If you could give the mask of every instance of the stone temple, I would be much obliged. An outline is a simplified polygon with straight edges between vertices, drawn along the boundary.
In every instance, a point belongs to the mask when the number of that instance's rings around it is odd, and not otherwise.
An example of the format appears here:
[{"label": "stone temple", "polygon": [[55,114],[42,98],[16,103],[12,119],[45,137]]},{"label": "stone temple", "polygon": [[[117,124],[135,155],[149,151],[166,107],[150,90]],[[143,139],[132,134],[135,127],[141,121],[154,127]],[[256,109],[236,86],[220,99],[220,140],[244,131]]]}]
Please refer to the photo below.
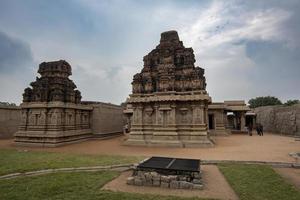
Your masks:
[{"label": "stone temple", "polygon": [[21,105],[21,124],[17,133],[15,133],[15,141],[17,145],[55,146],[91,136],[90,119],[90,114],[91,108],[81,104],[81,93],[77,90],[75,90],[76,86],[73,81],[68,78],[71,74],[71,66],[64,60],[59,61],[49,62],[44,62],[39,65],[38,73],[40,73],[41,77],[37,77],[35,82],[30,83],[32,88],[26,88],[23,95],[23,102]]},{"label": "stone temple", "polygon": [[143,58],[144,66],[141,72],[134,75],[132,85],[132,93],[127,102],[131,106],[132,112],[131,131],[126,144],[132,145],[190,147],[214,146],[208,134],[208,104],[211,103],[211,99],[206,90],[206,82],[203,69],[194,65],[195,61],[195,57],[192,48],[185,48],[176,31],[169,31],[161,34],[160,44]]},{"label": "stone temple", "polygon": [[[107,103],[81,100],[81,95],[73,81],[68,78],[72,74],[70,65],[64,60],[40,63],[38,71],[40,76],[25,89],[23,96],[23,102],[20,107],[0,109],[0,116],[8,116],[3,118],[4,122],[0,127],[0,138],[4,129],[6,134],[10,129],[10,134],[14,134],[16,145],[53,147],[89,139],[95,139],[115,136],[122,133],[125,120],[127,120],[126,130],[131,131],[125,144],[129,145],[187,147],[210,147],[214,145],[211,136],[220,135],[227,135],[233,132],[248,132],[244,129],[250,124],[255,124],[255,116],[246,105],[244,101],[235,101],[213,102],[206,90],[206,81],[203,68],[195,67],[195,58],[192,48],[185,48],[176,31],[169,31],[161,34],[160,44],[144,58],[144,66],[140,73],[134,75],[132,85],[132,93],[124,106]],[[14,113],[17,117],[12,119],[8,113]],[[11,124],[20,124],[18,128]]]}]

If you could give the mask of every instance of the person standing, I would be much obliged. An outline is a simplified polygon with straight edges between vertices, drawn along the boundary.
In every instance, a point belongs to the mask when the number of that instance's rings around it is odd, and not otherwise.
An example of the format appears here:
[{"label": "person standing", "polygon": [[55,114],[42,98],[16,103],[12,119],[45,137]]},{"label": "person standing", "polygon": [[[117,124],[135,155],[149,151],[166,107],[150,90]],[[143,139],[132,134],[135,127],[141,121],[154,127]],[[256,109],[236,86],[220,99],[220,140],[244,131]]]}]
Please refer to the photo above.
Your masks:
[{"label": "person standing", "polygon": [[258,135],[260,136],[260,124],[258,123],[256,123],[255,128]]},{"label": "person standing", "polygon": [[248,128],[248,132],[249,136],[252,136],[252,128],[253,130],[252,124],[249,124]]},{"label": "person standing", "polygon": [[263,136],[263,126],[264,125],[260,124],[259,125],[260,136]]}]

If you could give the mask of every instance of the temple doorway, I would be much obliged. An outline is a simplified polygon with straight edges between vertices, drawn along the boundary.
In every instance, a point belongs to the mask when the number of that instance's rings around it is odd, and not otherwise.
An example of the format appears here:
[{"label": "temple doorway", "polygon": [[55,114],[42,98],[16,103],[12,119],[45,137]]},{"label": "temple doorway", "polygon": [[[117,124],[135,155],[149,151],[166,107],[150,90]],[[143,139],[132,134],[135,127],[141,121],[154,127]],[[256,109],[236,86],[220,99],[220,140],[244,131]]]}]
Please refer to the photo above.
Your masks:
[{"label": "temple doorway", "polygon": [[209,129],[212,130],[210,129],[215,129],[214,123],[215,125],[214,120],[214,115],[213,114],[209,114],[208,116],[209,118]]}]

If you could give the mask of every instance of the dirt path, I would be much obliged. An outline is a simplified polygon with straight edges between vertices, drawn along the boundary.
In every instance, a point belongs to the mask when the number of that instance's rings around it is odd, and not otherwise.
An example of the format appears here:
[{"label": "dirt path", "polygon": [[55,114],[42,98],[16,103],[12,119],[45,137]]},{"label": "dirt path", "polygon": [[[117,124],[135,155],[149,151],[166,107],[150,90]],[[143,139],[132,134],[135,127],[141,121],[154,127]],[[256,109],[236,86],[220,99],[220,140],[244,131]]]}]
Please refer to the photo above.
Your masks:
[{"label": "dirt path", "polygon": [[126,180],[132,173],[132,171],[128,171],[123,173],[118,177],[105,185],[102,189],[125,192],[146,194],[167,195],[169,196],[170,194],[175,196],[190,197],[212,198],[219,199],[234,200],[239,199],[227,182],[224,177],[216,166],[212,165],[202,166],[203,173],[204,189],[202,190],[194,190],[174,189],[154,187],[138,186],[127,185]]},{"label": "dirt path", "polygon": [[300,169],[290,168],[274,168],[275,171],[279,174],[288,182],[292,184],[300,190]]},{"label": "dirt path", "polygon": [[41,148],[15,147],[13,144],[13,140],[0,140],[0,148],[12,148],[25,149],[39,151],[62,152],[84,154],[105,154],[112,155],[155,156],[153,155],[191,158],[211,160],[243,160],[262,161],[295,162],[295,159],[287,155],[292,152],[300,152],[300,141],[295,141],[295,138],[270,134],[266,134],[262,137],[255,135],[251,137],[246,135],[232,135],[228,137],[216,137],[216,145],[212,148],[174,148],[152,147],[142,147],[126,146],[122,145],[125,138],[125,136],[123,136],[107,140],[92,140],[70,145],[54,148]]}]

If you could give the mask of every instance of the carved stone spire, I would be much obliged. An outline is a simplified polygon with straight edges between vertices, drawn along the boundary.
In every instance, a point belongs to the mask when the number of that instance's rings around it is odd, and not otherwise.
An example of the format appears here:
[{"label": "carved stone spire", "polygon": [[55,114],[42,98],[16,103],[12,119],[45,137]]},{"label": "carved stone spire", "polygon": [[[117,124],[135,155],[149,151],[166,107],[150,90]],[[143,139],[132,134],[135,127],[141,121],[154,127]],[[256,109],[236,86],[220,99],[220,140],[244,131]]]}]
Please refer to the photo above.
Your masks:
[{"label": "carved stone spire", "polygon": [[161,34],[160,44],[153,50],[147,55],[143,59],[144,63],[144,67],[141,72],[135,75],[132,83],[133,89],[133,93],[144,93],[163,92],[172,91],[177,92],[186,91],[205,90],[206,86],[206,83],[204,75],[204,69],[194,66],[195,61],[195,57],[192,48],[185,48],[176,31],[168,31]]},{"label": "carved stone spire", "polygon": [[81,99],[81,95],[79,91],[75,90],[76,86],[73,81],[68,78],[72,73],[71,68],[69,63],[63,60],[58,60],[60,61],[44,62],[39,65],[38,73],[42,76],[36,78],[36,81],[31,83],[32,88],[26,88],[23,95],[23,102],[45,102],[56,101],[76,103],[80,103]]}]

